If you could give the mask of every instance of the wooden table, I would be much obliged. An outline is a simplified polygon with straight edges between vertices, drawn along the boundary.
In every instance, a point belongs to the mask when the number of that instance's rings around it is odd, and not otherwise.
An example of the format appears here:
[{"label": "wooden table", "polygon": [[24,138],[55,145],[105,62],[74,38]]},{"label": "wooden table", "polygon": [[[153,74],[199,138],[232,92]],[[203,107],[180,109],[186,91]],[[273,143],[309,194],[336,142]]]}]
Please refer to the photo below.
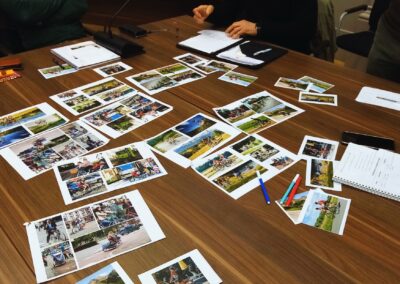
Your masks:
[{"label": "wooden table", "polygon": [[[400,240],[399,203],[349,188],[345,185],[339,195],[353,199],[343,237],[301,225],[294,225],[276,205],[266,206],[259,187],[235,201],[189,169],[185,170],[165,158],[157,156],[170,174],[157,179],[90,199],[70,206],[65,206],[53,173],[49,172],[25,182],[2,158],[0,162],[0,244],[0,278],[2,283],[33,283],[35,279],[30,251],[23,223],[61,212],[138,188],[145,199],[166,235],[166,239],[56,280],[57,283],[70,283],[81,279],[116,259],[137,284],[137,275],[193,249],[198,248],[225,283],[396,283],[400,278]],[[400,92],[400,85],[352,70],[343,68],[296,52],[290,53],[257,71],[238,67],[239,72],[258,76],[258,81],[246,88],[217,80],[218,74],[209,75],[204,79],[159,93],[155,97],[173,106],[174,110],[166,115],[109,143],[101,151],[145,139],[170,127],[198,112],[214,115],[212,107],[220,106],[260,91],[265,90],[306,110],[306,112],[259,134],[296,153],[304,136],[308,134],[339,141],[342,130],[350,130],[392,137],[396,140],[396,148],[400,148],[400,112],[358,103],[354,100],[363,85]],[[101,79],[94,71],[86,70],[49,80],[43,79],[36,69],[52,65],[49,47],[20,54],[24,63],[23,78],[0,84],[1,115],[43,102],[48,102],[71,119],[75,119],[48,98],[51,95]],[[172,57],[185,52],[174,47],[177,42],[194,34],[200,28],[186,16],[145,25],[149,29],[168,28],[168,32],[153,33],[135,41],[145,46],[146,54],[124,60],[135,69],[115,76],[126,82],[125,76],[174,63]],[[279,76],[298,78],[307,75],[335,84],[331,92],[339,95],[339,107],[333,107],[298,103],[298,92],[272,87]],[[267,183],[272,200],[279,200],[295,173],[305,174],[305,162],[301,161]],[[338,158],[342,155],[344,147],[340,146]],[[180,28],[177,38],[176,25]]]}]

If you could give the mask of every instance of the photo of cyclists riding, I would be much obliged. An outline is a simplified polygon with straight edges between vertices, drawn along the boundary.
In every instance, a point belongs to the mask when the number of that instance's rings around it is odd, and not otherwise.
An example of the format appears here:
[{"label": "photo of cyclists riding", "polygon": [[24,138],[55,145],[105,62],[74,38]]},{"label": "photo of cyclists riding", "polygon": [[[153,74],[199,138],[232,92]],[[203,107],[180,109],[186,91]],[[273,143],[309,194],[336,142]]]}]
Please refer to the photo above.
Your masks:
[{"label": "photo of cyclists riding", "polygon": [[116,199],[93,206],[99,224],[103,229],[91,233],[80,237],[73,240],[72,243],[76,256],[77,261],[80,267],[84,267],[91,264],[95,263],[133,249],[151,242],[151,239],[134,209],[130,206],[130,202],[122,197],[117,200]]},{"label": "photo of cyclists riding", "polygon": [[56,245],[51,246],[42,250],[41,252],[46,274],[48,278],[50,278],[67,273],[76,269],[77,267],[70,245],[69,241],[65,241]]},{"label": "photo of cyclists riding", "polygon": [[68,234],[71,240],[75,239],[81,236],[91,233],[100,229],[96,221],[92,211],[89,206],[74,211],[70,211],[64,214],[63,215],[64,222],[66,226]]},{"label": "photo of cyclists riding", "polygon": [[59,214],[58,216],[52,217],[36,223],[35,224],[36,231],[39,242],[41,248],[47,247],[51,245],[59,243],[67,240],[66,229],[62,218]]}]

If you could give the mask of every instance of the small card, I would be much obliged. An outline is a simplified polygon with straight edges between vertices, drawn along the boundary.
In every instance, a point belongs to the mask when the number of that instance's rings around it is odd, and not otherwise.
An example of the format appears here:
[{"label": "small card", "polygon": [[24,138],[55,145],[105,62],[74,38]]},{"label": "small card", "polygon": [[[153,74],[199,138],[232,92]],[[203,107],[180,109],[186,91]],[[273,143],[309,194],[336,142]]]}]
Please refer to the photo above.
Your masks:
[{"label": "small card", "polygon": [[224,61],[210,60],[205,66],[214,68],[218,70],[219,71],[225,72],[225,73],[233,70],[239,66],[234,64],[223,62]]},{"label": "small card", "polygon": [[232,71],[226,73],[217,79],[246,87],[253,83],[256,79],[257,81],[257,77],[244,74]]},{"label": "small card", "polygon": [[302,210],[305,202],[309,193],[309,191],[305,192],[299,193],[295,195],[294,196],[290,205],[288,206],[285,205],[280,203],[280,200],[275,201],[276,203],[285,213],[294,224],[299,224],[301,223],[300,216]]},{"label": "small card", "polygon": [[110,264],[92,274],[81,280],[75,283],[78,284],[98,284],[102,283],[127,284],[133,284],[133,282],[119,264],[118,262],[114,262]]},{"label": "small card", "polygon": [[343,235],[343,233],[347,218],[351,201],[350,199],[345,198],[329,194],[319,190],[311,190],[308,195],[298,219],[304,224],[329,232],[341,235]]},{"label": "small card", "polygon": [[46,79],[48,79],[56,77],[73,73],[77,71],[77,69],[73,68],[73,67],[66,63],[63,64],[45,68],[39,69],[38,70],[42,76]]},{"label": "small card", "polygon": [[326,105],[337,106],[337,95],[329,94],[319,94],[307,92],[300,92],[299,97],[299,101],[305,103],[317,104]]},{"label": "small card", "polygon": [[338,149],[339,143],[336,141],[315,137],[309,136],[306,135],[304,138],[298,154],[302,159],[306,159],[315,158],[326,160],[335,160],[336,153]]},{"label": "small card", "polygon": [[311,83],[304,81],[292,79],[288,78],[280,77],[274,86],[283,88],[295,90],[304,91],[308,92],[312,86],[312,83]]},{"label": "small card", "polygon": [[334,85],[317,79],[308,76],[304,76],[298,79],[305,82],[312,83],[312,85],[309,91],[311,91],[319,93],[323,93],[328,90],[334,87]]},{"label": "small card", "polygon": [[324,189],[337,191],[341,191],[341,184],[333,181],[334,170],[337,165],[338,161],[331,161],[316,159],[307,159],[306,182],[306,186],[317,187]]},{"label": "small card", "polygon": [[11,69],[7,69],[9,70],[0,70],[0,83],[11,80],[22,77],[21,76],[21,75],[15,71]]},{"label": "small card", "polygon": [[139,275],[139,280],[143,283],[149,284],[170,283],[181,283],[216,284],[223,283],[220,278],[197,249],[196,249],[148,271]]},{"label": "small card", "polygon": [[106,77],[121,73],[129,70],[133,69],[132,67],[122,62],[116,62],[118,63],[114,63],[94,69],[92,70],[104,77]]},{"label": "small card", "polygon": [[208,60],[198,56],[191,53],[187,53],[182,55],[174,57],[174,59],[190,66],[193,67],[193,65],[195,65],[200,63],[204,63],[208,61]]}]

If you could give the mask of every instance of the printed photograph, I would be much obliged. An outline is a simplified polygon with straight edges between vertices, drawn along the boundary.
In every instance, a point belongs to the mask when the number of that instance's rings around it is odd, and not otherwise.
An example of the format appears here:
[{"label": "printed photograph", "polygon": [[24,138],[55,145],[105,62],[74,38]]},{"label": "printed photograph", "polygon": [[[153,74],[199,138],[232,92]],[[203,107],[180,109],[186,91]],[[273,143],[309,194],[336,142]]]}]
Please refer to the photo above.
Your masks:
[{"label": "printed photograph", "polygon": [[132,109],[133,110],[146,106],[152,103],[153,101],[139,94],[137,94],[133,96],[124,100],[120,101],[121,104],[126,106]]},{"label": "printed photograph", "polygon": [[278,150],[273,147],[269,145],[266,144],[261,147],[258,148],[249,155],[260,162],[263,162],[275,155],[279,153],[279,150]]},{"label": "printed photograph", "polygon": [[202,62],[191,66],[193,68],[201,72],[206,74],[210,74],[218,71],[219,70],[211,66],[207,66],[208,62]]},{"label": "printed photograph", "polygon": [[111,190],[117,189],[128,186],[131,184],[140,182],[149,178],[153,176],[158,175],[161,173],[159,166],[151,157],[146,159],[118,166],[114,168],[110,169],[103,170],[102,173],[107,184]]},{"label": "printed photograph", "polygon": [[196,167],[196,170],[205,177],[207,178],[211,178],[219,174],[220,173],[229,169],[236,165],[240,164],[243,160],[241,159],[237,156],[228,151],[224,151],[224,152],[219,154],[213,158],[208,160],[204,163]]},{"label": "printed photograph", "polygon": [[96,172],[83,176],[76,177],[66,181],[67,188],[72,200],[76,200],[79,199],[100,193],[107,191],[106,186],[99,172]]},{"label": "printed photograph", "polygon": [[305,158],[310,157],[328,160],[334,160],[335,158],[336,153],[337,149],[337,142],[323,139],[320,139],[315,137],[305,136],[304,140],[300,149],[300,150],[299,154],[304,156]]},{"label": "printed photograph", "polygon": [[180,61],[189,65],[192,65],[197,64],[197,63],[206,61],[205,59],[190,53],[188,53],[175,57],[174,58],[175,60]]},{"label": "printed photograph", "polygon": [[97,96],[104,101],[108,102],[112,102],[120,99],[123,97],[135,92],[135,90],[127,85],[123,85],[122,87],[119,87],[105,92]]},{"label": "printed photograph", "polygon": [[328,105],[337,106],[337,96],[335,95],[325,95],[321,94],[309,93],[301,92],[299,96],[299,100],[300,102],[309,103],[319,104]]},{"label": "printed photograph", "polygon": [[258,132],[275,124],[276,122],[266,116],[262,115],[255,115],[253,116],[245,119],[236,124],[235,126],[244,132],[248,134],[250,134]]},{"label": "printed photograph", "polygon": [[84,154],[88,152],[87,151],[74,141],[69,138],[69,137],[65,135],[58,138],[59,140],[58,139],[59,144],[53,146],[52,149],[62,156],[65,159],[71,159]]},{"label": "printed photograph", "polygon": [[213,180],[214,183],[229,193],[230,193],[252,180],[257,178],[257,170],[261,174],[266,173],[267,169],[258,164],[250,160],[246,162],[231,170],[217,178]]},{"label": "printed photograph", "polygon": [[71,66],[68,64],[66,63],[59,66],[58,65],[40,69],[38,69],[39,73],[41,73],[44,78],[49,79],[55,77],[64,75],[72,73],[77,71],[77,69],[75,69]]},{"label": "printed photograph", "polygon": [[304,217],[302,223],[306,224],[310,226],[330,232],[342,235],[347,217],[348,212],[350,204],[350,200],[336,196],[330,195],[323,192],[317,191],[313,191],[309,204],[305,212]]},{"label": "printed photograph", "polygon": [[243,104],[237,105],[235,103],[235,106],[231,108],[228,105],[227,107],[216,110],[219,115],[223,118],[227,120],[228,122],[233,123],[237,122],[254,114],[256,113]]},{"label": "printed photograph", "polygon": [[89,132],[88,131],[88,130],[77,123],[76,122],[72,122],[74,123],[71,123],[61,127],[60,129],[68,135],[73,139],[74,139]]},{"label": "printed photograph", "polygon": [[257,80],[257,77],[244,74],[236,72],[231,71],[226,73],[217,79],[224,81],[242,86],[246,87],[253,83],[253,82]]},{"label": "printed photograph", "polygon": [[294,196],[290,204],[287,206],[283,204],[280,204],[280,200],[276,201],[278,205],[286,214],[292,221],[293,223],[298,224],[300,223],[299,217],[302,210],[304,206],[304,204],[307,198],[309,191],[305,192],[299,193],[295,195]]},{"label": "printed photograph", "polygon": [[281,102],[270,96],[266,95],[261,95],[263,96],[252,96],[242,101],[244,105],[245,105],[251,109],[258,113],[261,113],[275,109],[277,106],[282,105],[282,102]]},{"label": "printed photograph", "polygon": [[115,63],[105,66],[94,69],[93,70],[98,73],[104,77],[106,77],[124,72],[132,69],[132,67],[128,65],[121,62],[116,62],[118,63]]},{"label": "printed photograph", "polygon": [[111,162],[113,167],[137,161],[143,159],[143,157],[135,146],[126,146],[124,147],[117,148],[106,152],[107,157],[108,157]]},{"label": "printed photograph", "polygon": [[31,136],[31,134],[22,126],[17,126],[17,127],[0,132],[0,148],[2,148],[6,146],[17,142]]},{"label": "printed photograph", "polygon": [[126,116],[122,116],[122,117],[107,124],[107,126],[121,133],[124,133],[141,125],[142,125],[142,122],[133,119],[133,118]]},{"label": "printed photograph", "polygon": [[202,115],[199,114],[185,121],[181,124],[175,127],[176,130],[188,136],[192,137],[202,132],[210,127],[216,123],[216,122],[207,118]]},{"label": "printed photograph", "polygon": [[319,93],[323,93],[328,90],[335,86],[334,85],[317,79],[308,76],[304,76],[300,78],[299,79],[299,80],[310,83],[312,83],[312,85],[310,89],[310,91],[313,91]]},{"label": "printed photograph", "polygon": [[154,273],[152,274],[153,280],[154,278],[155,283],[170,284],[182,283],[205,284],[211,283],[201,271],[191,257],[187,257]]},{"label": "printed photograph", "polygon": [[93,232],[99,230],[99,226],[97,224],[90,206],[88,206],[83,208],[68,212],[63,214],[63,218],[70,240],[74,239]]},{"label": "printed photograph", "polygon": [[69,99],[64,101],[66,105],[67,105],[77,112],[82,113],[93,109],[102,105],[100,102],[94,99],[88,98],[83,95],[80,95],[80,96]]},{"label": "printed photograph", "polygon": [[96,95],[123,85],[123,83],[115,79],[114,79],[103,82],[96,85],[90,87],[84,88],[81,91],[87,95],[91,96]]},{"label": "printed photograph", "polygon": [[[114,222],[116,221],[110,222],[115,224],[101,230],[96,231],[75,239],[72,242],[78,264],[82,268],[90,265],[110,258],[139,247],[151,242],[150,236],[148,234],[141,221],[132,207],[129,208],[131,216],[129,220],[116,223]],[[127,210],[118,201],[110,207],[107,205],[101,205],[107,208],[118,214]],[[120,208],[120,211],[114,211],[114,207]]]},{"label": "printed photograph", "polygon": [[248,137],[238,142],[231,146],[235,151],[245,156],[246,155],[250,154],[261,147],[263,143],[264,142],[260,140],[255,138],[254,136],[248,136]]},{"label": "printed photograph", "polygon": [[312,85],[312,84],[309,83],[304,81],[280,77],[274,86],[289,89],[303,91],[309,91],[309,90]]},{"label": "printed photograph", "polygon": [[71,98],[75,97],[78,93],[74,90],[69,90],[67,91],[66,91],[62,93],[56,95],[56,97],[62,100],[70,99]]},{"label": "printed photograph", "polygon": [[321,160],[317,159],[311,159],[307,161],[307,166],[306,185],[309,186],[317,187],[325,189],[336,190],[341,190],[341,185],[333,181],[334,171],[334,161]]},{"label": "printed photograph", "polygon": [[44,116],[47,114],[43,112],[43,111],[36,107],[35,107],[17,112],[13,114],[4,116],[0,118],[0,131],[3,131],[10,128],[21,124],[26,123]]},{"label": "printed photograph", "polygon": [[44,134],[38,137],[33,138],[10,147],[10,150],[31,170],[36,173],[40,173],[50,168],[57,162],[63,160],[62,156],[52,149],[55,146],[61,143],[65,142],[66,136],[60,130],[56,130]]},{"label": "printed photograph", "polygon": [[53,217],[35,223],[35,227],[37,235],[39,242],[40,248],[48,247],[54,244],[60,243],[68,240],[68,237],[66,233],[66,229],[63,221],[61,215]]},{"label": "printed photograph", "polygon": [[285,120],[294,116],[298,114],[299,112],[298,110],[288,106],[289,105],[284,104],[280,104],[272,108],[265,112],[264,113],[264,114],[278,122]]},{"label": "printed photograph", "polygon": [[151,139],[147,140],[147,144],[159,151],[163,153],[164,153],[174,148],[188,140],[189,138],[171,129]]},{"label": "printed photograph", "polygon": [[290,165],[294,162],[294,160],[287,156],[283,155],[275,158],[272,158],[271,162],[273,162],[270,165],[278,169],[278,170],[282,170]]},{"label": "printed photograph", "polygon": [[163,67],[156,69],[160,74],[165,75],[171,75],[182,72],[182,71],[190,69],[185,65],[180,63],[175,63],[177,64],[174,64]]},{"label": "printed photograph", "polygon": [[85,134],[76,138],[75,137],[75,141],[81,145],[82,147],[88,151],[90,151],[96,148],[100,147],[106,143],[91,133],[87,133],[89,134]]},{"label": "printed photograph", "polygon": [[123,117],[130,112],[131,112],[131,109],[127,107],[120,105],[116,104],[119,105],[116,107],[115,105],[108,107],[104,108],[89,115],[84,117],[84,119],[88,121],[90,123],[98,127]]},{"label": "printed photograph", "polygon": [[46,275],[48,279],[71,272],[77,269],[77,267],[73,253],[69,241],[65,241],[60,243],[44,249],[41,251],[42,259],[45,269]]},{"label": "printed photograph", "polygon": [[238,65],[236,65],[220,61],[213,60],[209,62],[208,62],[206,66],[209,67],[211,67],[216,69],[219,71],[225,72],[225,73],[230,71],[238,67]]},{"label": "printed photograph", "polygon": [[174,86],[178,83],[177,82],[165,76],[160,76],[145,82],[140,83],[140,85],[150,92],[153,91],[160,91],[164,88],[169,88]]},{"label": "printed photograph", "polygon": [[169,107],[158,102],[154,102],[152,103],[147,105],[130,113],[130,115],[131,115],[136,118],[145,122],[149,121],[157,117],[164,112],[170,109]]},{"label": "printed photograph", "polygon": [[214,128],[213,130],[207,130],[202,133],[197,137],[188,142],[173,151],[188,159],[193,160],[208,152],[210,150],[217,147],[221,143],[230,137],[230,135]]},{"label": "printed photograph", "polygon": [[77,282],[75,283],[78,284],[133,284],[132,280],[131,282],[126,282],[123,280],[124,276],[120,275],[117,270],[117,269],[113,266],[118,265],[120,270],[121,269],[118,263],[114,262],[106,266],[92,274]]},{"label": "printed photograph", "polygon": [[73,178],[87,175],[93,173],[101,171],[101,170],[109,168],[108,164],[102,153],[90,155],[84,157],[76,158],[76,162],[68,163],[61,165],[57,166],[57,169],[60,174],[61,180],[65,181]]},{"label": "printed photograph", "polygon": [[143,84],[158,78],[164,77],[159,73],[154,71],[148,71],[139,74],[128,77],[129,79],[136,82],[140,84]]},{"label": "printed photograph", "polygon": [[62,117],[57,114],[53,114],[48,116],[47,116],[28,123],[24,125],[33,133],[36,134],[43,132],[61,125],[66,123],[66,121]]},{"label": "printed photograph", "polygon": [[190,69],[191,70],[181,72],[171,76],[169,78],[177,82],[182,84],[188,82],[198,79],[203,78],[203,75],[195,71]]}]

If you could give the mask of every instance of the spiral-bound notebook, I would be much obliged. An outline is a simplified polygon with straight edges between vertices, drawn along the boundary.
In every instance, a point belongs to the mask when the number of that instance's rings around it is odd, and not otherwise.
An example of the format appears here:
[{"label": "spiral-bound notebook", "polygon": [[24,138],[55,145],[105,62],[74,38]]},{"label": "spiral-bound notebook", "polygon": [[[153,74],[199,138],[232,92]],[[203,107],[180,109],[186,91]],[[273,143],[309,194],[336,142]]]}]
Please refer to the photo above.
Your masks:
[{"label": "spiral-bound notebook", "polygon": [[333,181],[352,186],[361,190],[381,196],[398,201],[400,201],[400,154],[381,149],[377,150],[368,147],[350,143],[347,148],[340,162],[335,170]]}]

